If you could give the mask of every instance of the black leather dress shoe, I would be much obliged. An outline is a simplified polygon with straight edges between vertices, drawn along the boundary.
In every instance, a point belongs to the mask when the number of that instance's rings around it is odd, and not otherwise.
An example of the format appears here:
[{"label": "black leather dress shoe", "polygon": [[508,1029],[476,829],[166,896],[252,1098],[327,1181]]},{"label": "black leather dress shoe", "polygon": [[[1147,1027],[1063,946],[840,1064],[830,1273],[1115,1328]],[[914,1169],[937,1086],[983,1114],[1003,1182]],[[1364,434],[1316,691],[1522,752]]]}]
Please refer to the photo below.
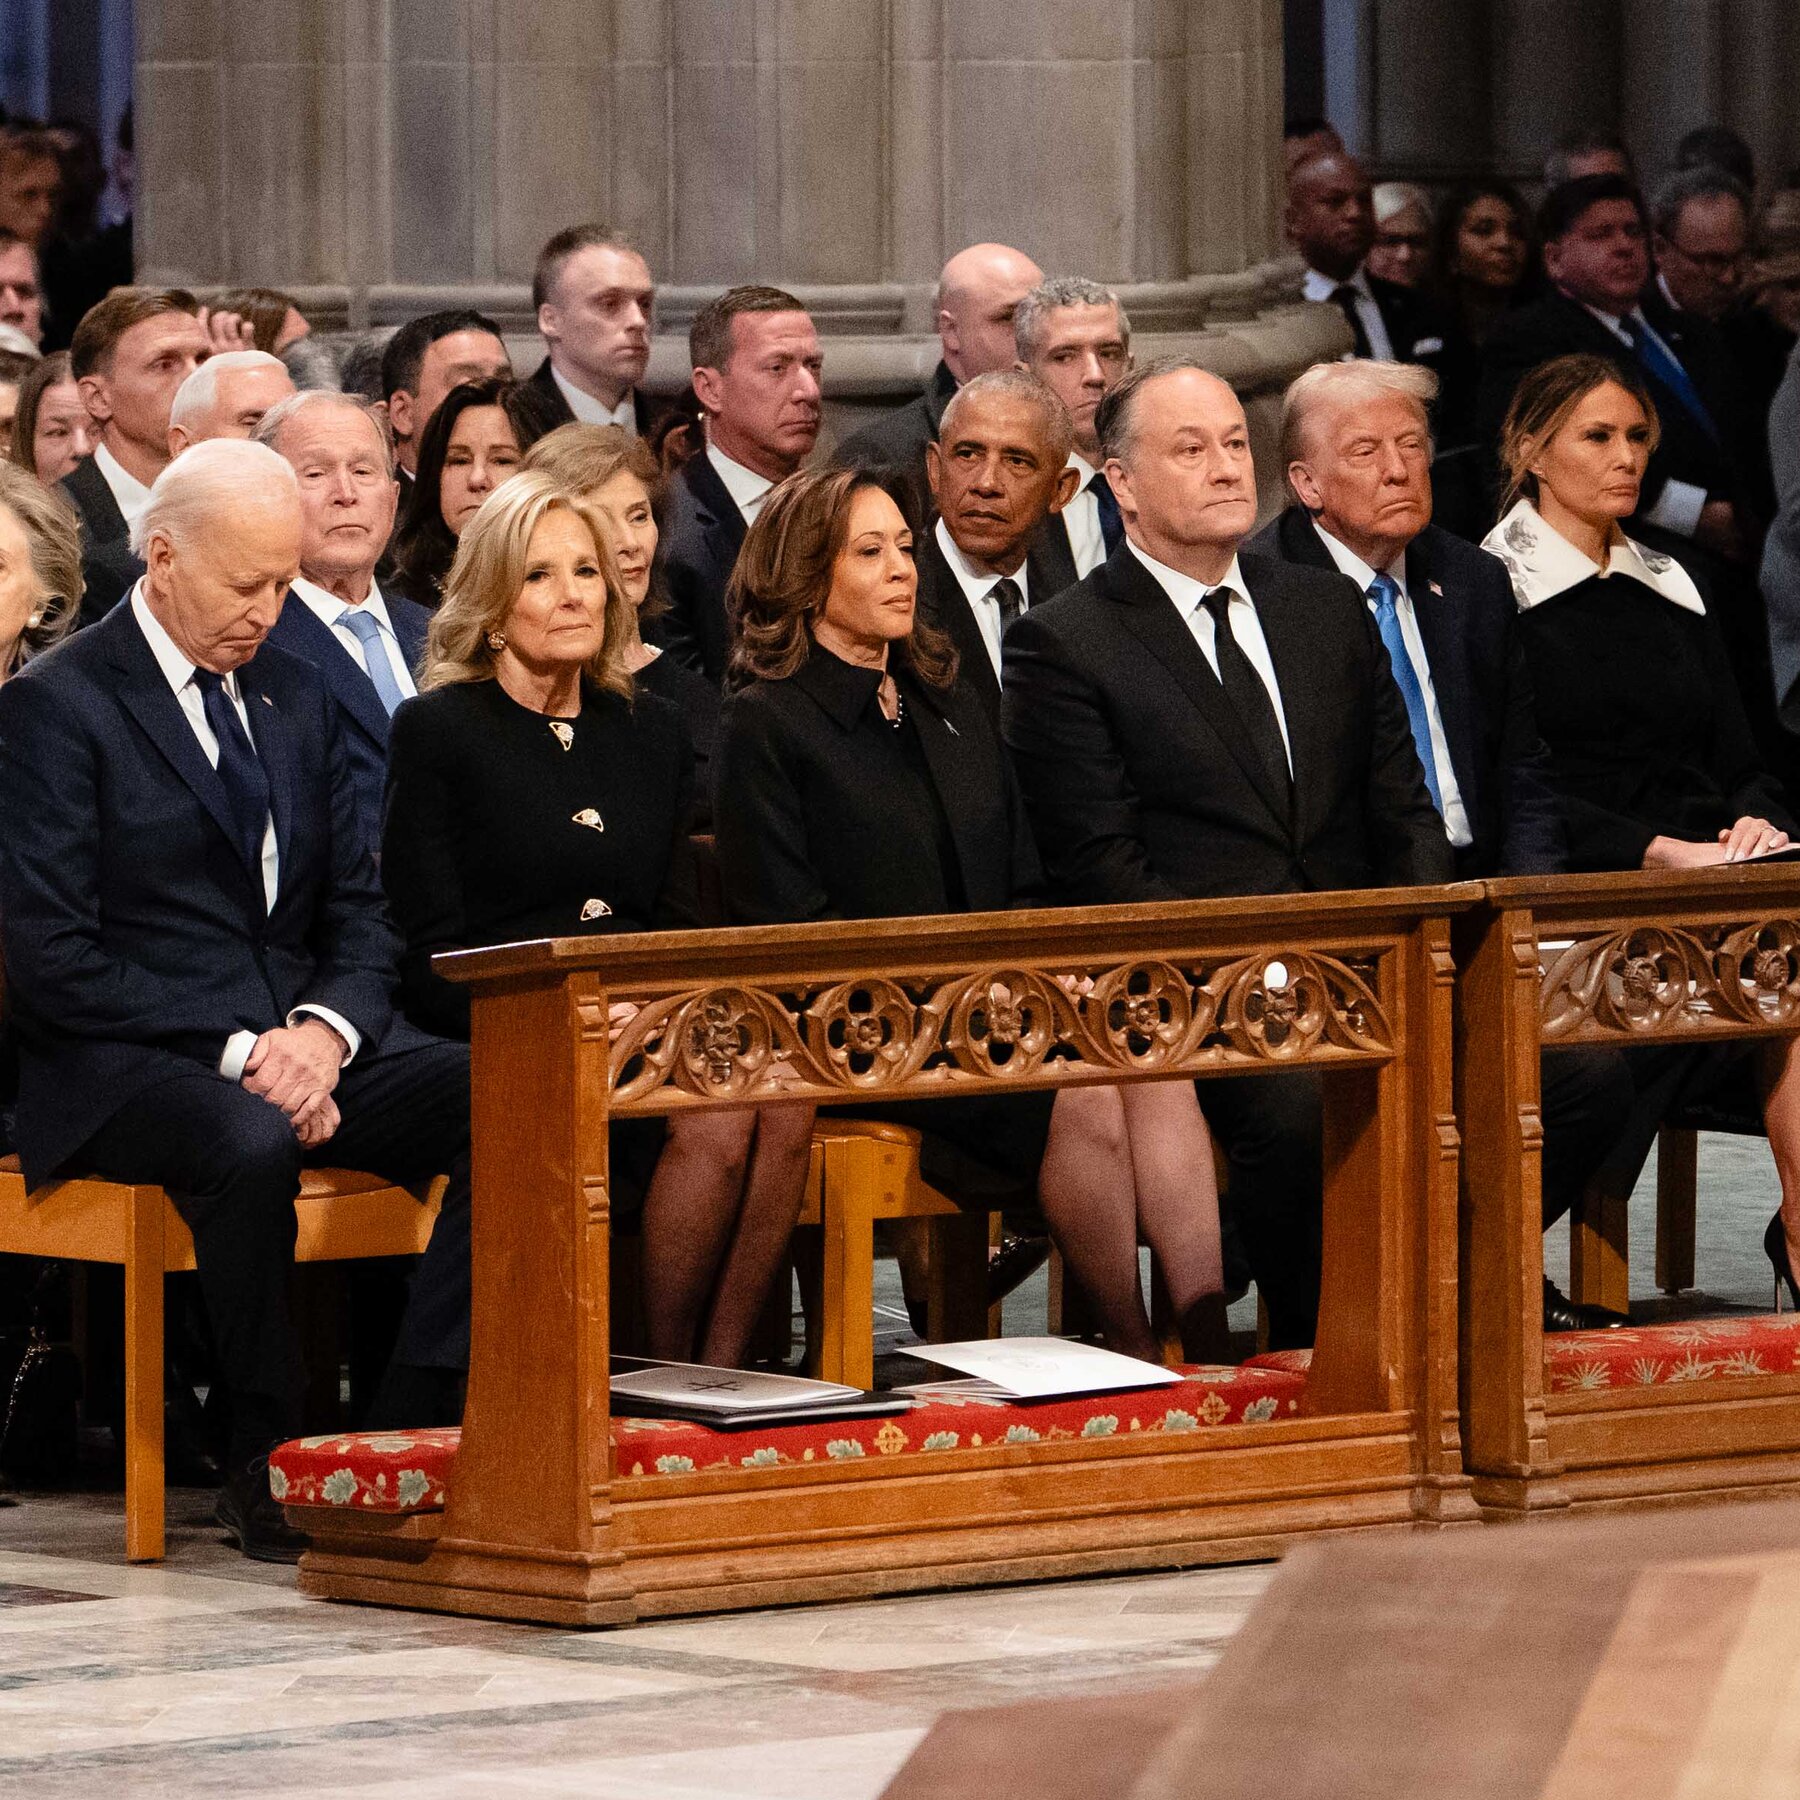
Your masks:
[{"label": "black leather dress shoe", "polygon": [[1546,1332],[1616,1329],[1630,1324],[1629,1316],[1597,1305],[1572,1301],[1548,1279],[1544,1278],[1543,1327]]},{"label": "black leather dress shoe", "polygon": [[248,1559],[269,1563],[295,1564],[310,1546],[310,1538],[288,1526],[281,1508],[269,1491],[267,1458],[262,1456],[230,1476],[221,1488],[215,1510],[215,1520]]}]

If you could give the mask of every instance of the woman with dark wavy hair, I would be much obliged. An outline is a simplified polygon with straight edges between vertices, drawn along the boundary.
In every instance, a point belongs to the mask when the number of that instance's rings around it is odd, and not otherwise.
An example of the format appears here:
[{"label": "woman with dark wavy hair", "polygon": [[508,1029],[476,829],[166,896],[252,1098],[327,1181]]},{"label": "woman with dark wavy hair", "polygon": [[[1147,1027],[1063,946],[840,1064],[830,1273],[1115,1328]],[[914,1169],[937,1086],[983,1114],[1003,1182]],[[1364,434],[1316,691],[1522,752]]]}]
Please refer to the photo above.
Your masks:
[{"label": "woman with dark wavy hair", "polygon": [[[899,489],[870,471],[800,472],[771,491],[741,548],[727,597],[735,632],[718,760],[715,828],[726,901],[734,919],[752,923],[986,912],[1028,905],[1041,898],[1041,872],[1011,766],[979,696],[959,680],[951,641],[917,617],[912,532]],[[1157,1252],[1189,1357],[1200,1362],[1229,1359],[1210,1148],[1190,1081],[1136,1086],[1129,1108],[1114,1087],[881,1104],[872,1110],[925,1132],[923,1167],[933,1184],[971,1197],[1032,1183],[1069,1270],[1088,1294],[1109,1347],[1152,1361],[1159,1355],[1140,1291],[1137,1251],[1140,1230]]]}]

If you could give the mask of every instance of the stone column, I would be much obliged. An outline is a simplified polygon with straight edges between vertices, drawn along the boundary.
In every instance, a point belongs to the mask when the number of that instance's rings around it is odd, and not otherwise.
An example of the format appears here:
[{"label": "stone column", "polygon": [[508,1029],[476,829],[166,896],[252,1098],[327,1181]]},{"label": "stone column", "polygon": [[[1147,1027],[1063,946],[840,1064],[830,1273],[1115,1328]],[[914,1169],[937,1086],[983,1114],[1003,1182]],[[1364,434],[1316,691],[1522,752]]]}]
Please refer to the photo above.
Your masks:
[{"label": "stone column", "polygon": [[1427,179],[1483,159],[1486,150],[1489,108],[1486,57],[1479,53],[1486,31],[1488,0],[1462,0],[1447,6],[1440,0],[1384,0],[1373,12],[1375,134],[1371,159],[1383,172],[1397,176]]},{"label": "stone column", "polygon": [[1620,57],[1623,123],[1634,152],[1648,175],[1672,165],[1677,142],[1686,131],[1702,123],[1731,122],[1724,90],[1725,0],[1634,0],[1622,8]]}]

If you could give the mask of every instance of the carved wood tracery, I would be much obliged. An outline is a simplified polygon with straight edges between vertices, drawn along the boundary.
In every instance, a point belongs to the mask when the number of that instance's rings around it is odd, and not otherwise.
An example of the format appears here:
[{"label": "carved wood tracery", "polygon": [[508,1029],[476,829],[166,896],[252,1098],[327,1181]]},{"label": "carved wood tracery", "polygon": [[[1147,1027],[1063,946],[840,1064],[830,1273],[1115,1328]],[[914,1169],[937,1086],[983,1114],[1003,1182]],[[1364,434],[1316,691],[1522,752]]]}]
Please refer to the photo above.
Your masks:
[{"label": "carved wood tracery", "polygon": [[1394,1030],[1376,994],[1378,957],[1289,950],[1216,961],[1141,959],[1105,966],[1044,966],[1023,961],[907,979],[873,975],[799,987],[745,982],[684,988],[646,1001],[620,1031],[610,1051],[614,1115],[661,1113],[696,1104],[739,1103],[774,1097],[840,1099],[847,1095],[927,1096],[999,1083],[1040,1086],[1072,1081],[1388,1058],[1394,1053]]},{"label": "carved wood tracery", "polygon": [[1570,944],[1540,950],[1542,1038],[1547,1043],[1695,1036],[1727,1036],[1800,1030],[1800,921],[1785,915],[1743,922],[1698,924],[1642,923],[1576,936]]}]

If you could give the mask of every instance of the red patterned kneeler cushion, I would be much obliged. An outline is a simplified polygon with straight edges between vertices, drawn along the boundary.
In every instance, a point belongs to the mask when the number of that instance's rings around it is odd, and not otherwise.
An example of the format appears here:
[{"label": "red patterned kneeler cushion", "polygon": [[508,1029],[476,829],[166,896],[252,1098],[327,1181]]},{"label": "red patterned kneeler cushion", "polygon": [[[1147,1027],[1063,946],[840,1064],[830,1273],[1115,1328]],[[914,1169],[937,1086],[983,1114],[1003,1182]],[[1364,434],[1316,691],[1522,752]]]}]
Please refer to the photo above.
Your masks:
[{"label": "red patterned kneeler cushion", "polygon": [[[1545,1333],[1545,1382],[1550,1392],[1596,1390],[1755,1377],[1800,1371],[1800,1313],[1702,1319],[1604,1330]],[[1313,1353],[1304,1349],[1268,1353],[1250,1358],[1243,1367],[1306,1373]]]},{"label": "red patterned kneeler cushion", "polygon": [[[1181,1435],[1229,1424],[1252,1424],[1295,1415],[1306,1382],[1303,1373],[1248,1366],[1188,1368],[1180,1384],[1125,1393],[1025,1405],[930,1389],[921,1390],[922,1403],[904,1415],[722,1433],[687,1421],[614,1418],[611,1424],[615,1479],[958,1451],[1135,1434]],[[270,1484],[274,1497],[290,1506],[332,1506],[384,1514],[441,1510],[461,1435],[455,1428],[378,1434],[344,1434],[295,1440],[279,1447],[270,1458]]]},{"label": "red patterned kneeler cushion", "polygon": [[1545,1384],[1551,1392],[1573,1392],[1750,1378],[1800,1370],[1800,1314],[1771,1314],[1707,1319],[1605,1330],[1545,1334]]}]

